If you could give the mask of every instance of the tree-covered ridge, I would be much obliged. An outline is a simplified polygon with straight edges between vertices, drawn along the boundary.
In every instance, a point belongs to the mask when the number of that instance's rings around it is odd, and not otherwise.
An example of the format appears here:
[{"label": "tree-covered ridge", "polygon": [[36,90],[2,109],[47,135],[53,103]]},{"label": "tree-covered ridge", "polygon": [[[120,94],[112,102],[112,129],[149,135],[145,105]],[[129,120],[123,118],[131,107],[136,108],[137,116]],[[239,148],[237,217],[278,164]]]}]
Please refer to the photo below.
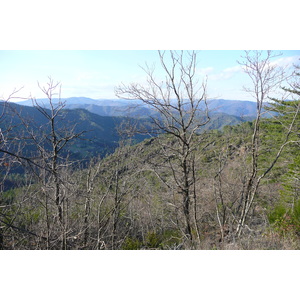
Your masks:
[{"label": "tree-covered ridge", "polygon": [[[73,141],[73,145],[68,148],[71,156],[80,159],[88,158],[89,160],[92,156],[99,155],[104,156],[109,153],[112,153],[118,144],[119,136],[117,129],[122,123],[129,122],[137,122],[129,117],[106,117],[91,113],[83,109],[76,109],[72,110],[63,108],[59,113],[56,120],[58,130],[62,131],[71,129],[77,132],[83,132],[81,138]],[[49,131],[49,125],[45,116],[35,107],[22,106],[17,104],[11,103],[7,104],[3,103],[0,106],[0,113],[4,113],[2,121],[2,128],[11,128],[9,132],[9,139],[23,139],[28,141],[30,138],[30,133],[26,128],[30,127],[31,131],[37,136],[41,136]],[[136,135],[137,142],[145,138],[140,135]],[[25,143],[27,148],[30,148],[30,143]],[[50,113],[49,109],[45,108],[44,111]]]},{"label": "tree-covered ridge", "polygon": [[[84,133],[81,138],[73,142],[73,146],[70,146],[69,149],[71,156],[78,159],[90,158],[96,155],[104,156],[109,153],[112,153],[117,146],[120,135],[117,128],[126,124],[130,124],[141,127],[150,121],[143,118],[138,121],[132,117],[118,116],[102,116],[84,109],[68,109],[64,107],[57,120],[58,129],[65,127],[75,127],[76,131]],[[46,119],[35,107],[25,106],[13,103],[5,104],[4,102],[0,104],[0,113],[6,113],[2,120],[2,128],[9,127],[14,127],[10,132],[10,138],[13,139],[15,137],[27,139],[28,134],[25,129],[27,123],[36,133],[41,135],[48,130]],[[211,113],[211,122],[202,130],[221,129],[227,125],[233,125],[243,122],[248,119],[230,115],[217,113]],[[148,136],[141,134],[135,134],[136,142],[140,141]],[[50,108],[45,108],[46,112]],[[24,120],[21,122],[20,116]]]}]

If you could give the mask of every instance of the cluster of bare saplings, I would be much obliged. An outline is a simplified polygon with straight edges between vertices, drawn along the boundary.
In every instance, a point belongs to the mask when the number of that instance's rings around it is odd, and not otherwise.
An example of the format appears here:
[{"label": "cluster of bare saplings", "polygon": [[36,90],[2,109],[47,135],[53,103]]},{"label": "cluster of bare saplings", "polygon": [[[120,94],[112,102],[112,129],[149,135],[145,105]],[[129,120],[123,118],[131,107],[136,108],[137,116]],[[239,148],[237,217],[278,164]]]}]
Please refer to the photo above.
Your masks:
[{"label": "cluster of bare saplings", "polygon": [[[286,148],[293,143],[299,145],[299,140],[295,139],[295,126],[299,113],[299,103],[291,114],[289,123],[283,126],[284,137],[267,161],[262,164],[260,158],[264,144],[261,126],[266,101],[285,82],[290,83],[290,89],[286,88],[285,92],[299,96],[299,85],[296,72],[287,77],[285,70],[273,64],[274,54],[270,51],[248,51],[239,63],[252,82],[252,86],[246,88],[257,104],[256,118],[244,134],[240,133],[240,139],[248,140],[239,148],[227,142],[230,138],[223,134],[219,139],[225,141],[221,148],[213,147],[217,143],[208,132],[200,133],[203,126],[210,122],[210,113],[207,103],[207,82],[199,80],[197,73],[197,52],[158,52],[166,80],[156,81],[153,68],[146,66],[147,84],[142,85],[135,83],[128,86],[122,85],[116,88],[116,95],[122,99],[139,100],[156,112],[151,118],[151,128],[120,128],[121,139],[118,147],[113,154],[105,158],[94,158],[86,165],[68,158],[67,151],[69,145],[84,137],[84,132],[76,132],[76,125],[65,124],[62,129],[64,101],[54,102],[54,98],[60,98],[60,85],[50,79],[47,85],[41,88],[48,100],[51,109],[46,109],[33,98],[33,106],[45,120],[45,125],[37,129],[35,123],[10,104],[9,100],[17,97],[18,90],[1,103],[0,154],[1,175],[0,208],[0,249],[206,249],[253,248],[254,238],[260,238],[268,224],[264,210],[258,204],[258,199],[264,198],[276,199],[279,187],[275,184],[267,186],[263,184],[277,164]],[[132,146],[131,139],[135,131],[144,131],[154,137]],[[10,176],[19,177],[19,181],[15,178],[13,187],[7,188]],[[214,154],[213,160],[205,159],[207,151]],[[23,129],[14,135],[16,125]],[[13,119],[19,122],[9,122]],[[14,173],[17,168],[20,172]]]}]

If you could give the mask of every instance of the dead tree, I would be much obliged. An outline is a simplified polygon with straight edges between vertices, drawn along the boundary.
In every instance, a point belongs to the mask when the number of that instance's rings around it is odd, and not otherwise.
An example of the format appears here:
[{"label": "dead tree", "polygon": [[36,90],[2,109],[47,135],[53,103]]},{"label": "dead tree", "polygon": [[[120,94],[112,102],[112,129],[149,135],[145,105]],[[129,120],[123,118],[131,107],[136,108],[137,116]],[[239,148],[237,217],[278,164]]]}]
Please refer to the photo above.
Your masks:
[{"label": "dead tree", "polygon": [[[67,166],[66,153],[62,154],[66,149],[67,144],[80,136],[84,132],[75,133],[75,125],[68,126],[64,126],[63,113],[64,103],[60,97],[60,83],[54,83],[50,77],[49,81],[45,87],[38,86],[47,97],[47,104],[50,108],[45,108],[43,104],[32,98],[33,106],[43,118],[42,125],[37,126],[34,121],[28,115],[24,115],[18,108],[12,108],[22,125],[22,136],[19,137],[19,142],[25,149],[28,145],[32,151],[16,155],[10,152],[8,154],[17,158],[32,171],[41,185],[45,196],[44,206],[46,211],[47,238],[47,248],[49,248],[51,220],[55,220],[51,214],[49,208],[52,202],[56,206],[57,212],[57,216],[60,225],[61,239],[61,248],[66,250],[67,246],[66,201],[65,195],[63,192],[64,180],[61,173]],[[55,95],[58,99],[54,100]]]},{"label": "dead tree", "polygon": [[[167,139],[161,139],[161,147],[172,173],[175,184],[174,189],[182,196],[182,209],[185,220],[185,227],[184,232],[189,239],[192,239],[191,201],[197,201],[197,196],[194,192],[194,187],[196,183],[194,168],[194,151],[197,144],[197,134],[200,128],[209,122],[208,110],[206,101],[207,97],[206,92],[206,81],[200,81],[196,73],[197,55],[196,51],[186,52],[170,51],[167,56],[166,51],[159,51],[160,64],[165,75],[164,80],[159,80],[154,77],[154,69],[147,66],[144,70],[147,76],[147,85],[133,83],[128,86],[122,85],[116,88],[116,95],[122,99],[139,100],[144,104],[156,111],[158,116],[152,116],[151,118],[155,133],[164,133]],[[169,143],[170,137],[175,143]]]},{"label": "dead tree", "polygon": [[262,169],[259,163],[259,158],[261,151],[261,141],[262,137],[261,126],[262,118],[264,113],[263,108],[272,92],[274,92],[286,78],[284,70],[272,63],[272,59],[277,56],[271,51],[245,51],[245,55],[240,63],[246,73],[251,80],[252,84],[251,88],[245,88],[245,90],[251,94],[255,100],[257,105],[256,114],[251,141],[251,167],[246,179],[245,188],[242,194],[237,219],[236,235],[240,236],[245,225],[246,220],[250,210],[253,205],[259,187],[262,179],[271,171],[281,155],[284,148],[289,143],[289,139],[297,114],[298,116],[299,109],[294,112],[294,117],[286,133],[286,137],[269,165]]},{"label": "dead tree", "polygon": [[[46,86],[40,88],[47,98],[48,105],[51,109],[47,109],[40,103],[36,99],[32,99],[34,107],[46,118],[46,130],[39,139],[33,136],[32,137],[35,141],[35,143],[38,148],[45,168],[50,175],[49,180],[53,181],[52,193],[52,197],[51,197],[57,208],[58,218],[62,230],[61,249],[67,249],[67,233],[66,210],[66,199],[62,190],[64,183],[60,173],[66,166],[66,158],[61,156],[61,154],[65,149],[68,143],[79,137],[84,132],[75,133],[75,124],[68,128],[67,125],[61,126],[64,121],[63,118],[63,110],[66,104],[61,100],[60,93],[60,83],[54,83],[50,77]],[[54,96],[58,97],[54,102]]]},{"label": "dead tree", "polygon": [[20,161],[21,155],[19,151],[19,147],[16,146],[14,138],[11,137],[11,133],[16,125],[11,122],[11,118],[14,114],[11,110],[10,101],[14,99],[24,99],[16,94],[23,88],[16,89],[5,99],[0,99],[0,250],[5,248],[4,245],[5,243],[3,234],[5,231],[13,228],[12,222],[6,222],[6,216],[7,208],[9,211],[9,206],[2,202],[2,195],[6,187],[6,180],[11,172],[12,166]]}]

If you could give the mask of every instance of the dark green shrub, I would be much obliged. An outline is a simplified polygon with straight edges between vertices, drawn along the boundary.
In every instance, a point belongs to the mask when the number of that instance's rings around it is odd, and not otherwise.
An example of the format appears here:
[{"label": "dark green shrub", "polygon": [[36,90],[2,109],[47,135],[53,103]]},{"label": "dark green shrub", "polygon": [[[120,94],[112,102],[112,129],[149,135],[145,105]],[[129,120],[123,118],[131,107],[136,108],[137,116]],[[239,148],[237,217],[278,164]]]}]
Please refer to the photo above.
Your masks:
[{"label": "dark green shrub", "polygon": [[166,230],[162,235],[162,241],[160,245],[161,248],[164,249],[172,249],[179,245],[182,241],[182,235],[179,230],[175,230],[169,229],[171,230]]},{"label": "dark green shrub", "polygon": [[269,213],[268,218],[270,224],[273,224],[277,222],[283,218],[286,213],[286,209],[284,205],[281,203],[276,206],[275,206],[273,210]]},{"label": "dark green shrub", "polygon": [[135,238],[127,237],[124,242],[122,248],[124,250],[137,250],[141,249],[142,245],[142,244],[139,240]]},{"label": "dark green shrub", "polygon": [[160,248],[160,247],[162,240],[162,235],[158,234],[155,232],[148,232],[148,233],[145,240],[145,245],[147,248],[154,249]]},{"label": "dark green shrub", "polygon": [[297,237],[300,235],[300,201],[299,201],[297,202],[296,202],[293,208],[287,208],[282,204],[277,205],[269,215],[268,217],[270,223],[272,227],[280,236],[284,236]]}]

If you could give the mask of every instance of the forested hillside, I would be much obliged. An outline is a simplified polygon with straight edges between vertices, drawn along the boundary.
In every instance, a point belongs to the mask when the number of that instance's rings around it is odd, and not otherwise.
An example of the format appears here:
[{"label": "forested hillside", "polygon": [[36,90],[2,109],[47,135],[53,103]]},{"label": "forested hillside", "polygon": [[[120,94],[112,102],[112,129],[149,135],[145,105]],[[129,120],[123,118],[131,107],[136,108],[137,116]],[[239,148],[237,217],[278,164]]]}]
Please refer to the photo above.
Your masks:
[{"label": "forested hillside", "polygon": [[[235,117],[221,113],[217,114],[208,104],[205,83],[200,83],[195,76],[196,53],[188,53],[189,64],[183,64],[182,53],[171,52],[171,66],[166,64],[165,52],[160,52],[162,67],[166,74],[166,83],[157,83],[149,70],[149,87],[136,84],[115,88],[119,97],[133,101],[140,100],[154,112],[149,119],[143,118],[105,117],[80,109],[71,110],[65,109],[63,101],[53,102],[53,96],[58,86],[51,80],[46,91],[48,108],[33,100],[34,107],[24,107],[6,102],[1,102],[0,121],[1,126],[0,155],[1,174],[0,181],[0,249],[195,249],[300,249],[300,129],[300,92],[298,67],[286,82],[288,86],[282,88],[283,72],[270,64],[271,51],[264,57],[261,52],[246,52],[243,63],[247,74],[252,78],[253,86],[249,90],[254,96],[256,111],[254,118],[245,119],[247,108],[243,117]],[[268,97],[270,90],[280,86],[289,96],[282,100]]]},{"label": "forested hillside", "polygon": [[[65,153],[68,152],[72,159],[88,159],[98,155],[102,157],[113,152],[118,145],[120,137],[119,129],[126,124],[129,126],[131,124],[145,124],[144,120],[135,120],[129,117],[123,116],[106,117],[95,114],[83,109],[66,109],[63,101],[56,103],[52,109],[37,105],[32,107],[20,105],[13,103],[0,103],[0,114],[2,115],[1,124],[3,129],[8,129],[7,139],[13,140],[17,138],[24,140],[23,147],[23,152],[30,154],[29,152],[35,151],[34,143],[34,139],[46,142],[45,137],[51,130],[48,116],[51,116],[52,113],[56,114],[55,118],[56,128],[59,132],[72,132],[78,134],[80,133],[80,138],[73,140],[71,144],[66,146]],[[135,141],[141,141],[146,137],[141,134],[134,134]],[[49,148],[49,144],[46,143],[42,146]]]}]

